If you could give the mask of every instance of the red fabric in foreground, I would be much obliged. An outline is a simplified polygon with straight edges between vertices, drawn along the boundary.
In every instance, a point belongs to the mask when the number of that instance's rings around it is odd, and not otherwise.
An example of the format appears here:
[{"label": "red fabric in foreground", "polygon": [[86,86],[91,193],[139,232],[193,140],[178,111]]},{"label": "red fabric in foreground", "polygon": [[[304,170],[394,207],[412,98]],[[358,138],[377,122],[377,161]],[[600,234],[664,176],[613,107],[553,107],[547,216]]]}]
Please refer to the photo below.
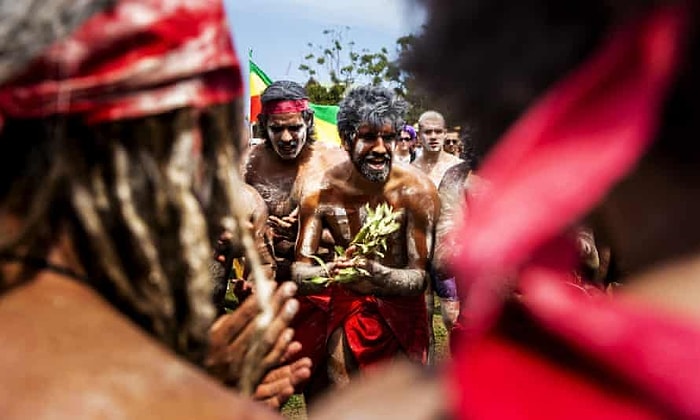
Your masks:
[{"label": "red fabric in foreground", "polygon": [[71,35],[51,46],[20,75],[0,87],[0,117],[37,118],[55,114],[82,114],[88,123],[153,115],[184,107],[202,107],[230,101],[243,93],[239,62],[234,51],[226,21],[222,2],[218,0],[120,0],[112,7],[90,18]]},{"label": "red fabric in foreground", "polygon": [[[460,418],[531,418],[535,419],[576,418],[616,419],[659,418],[700,418],[700,381],[696,372],[700,363],[700,330],[688,322],[655,312],[632,302],[614,302],[604,299],[595,299],[550,279],[547,273],[539,272],[526,279],[528,292],[522,303],[527,318],[552,339],[546,343],[526,343],[503,334],[492,333],[462,348],[462,353],[456,361],[454,381],[461,391],[457,407]],[[580,367],[542,355],[553,347],[567,349],[574,359],[584,363]],[[604,379],[595,376],[592,370],[584,366],[593,366],[606,375]],[[549,346],[544,351],[538,345]]]},{"label": "red fabric in foreground", "polygon": [[469,327],[478,330],[486,329],[497,313],[505,278],[515,278],[520,268],[530,263],[540,249],[553,241],[594,206],[616,182],[631,170],[650,144],[657,128],[660,112],[678,60],[679,40],[683,31],[682,12],[679,8],[665,8],[645,19],[633,22],[615,33],[586,63],[559,83],[527,112],[507,133],[483,164],[480,174],[490,185],[481,195],[470,197],[468,219],[456,233],[458,238],[470,238],[460,243],[461,250],[454,261],[459,287],[466,290],[471,320]]},{"label": "red fabric in foreground", "polygon": [[331,318],[331,332],[342,326],[351,350],[360,368],[365,369],[378,363],[392,358],[401,353],[405,354],[409,359],[419,363],[425,363],[427,359],[428,335],[426,306],[424,296],[393,298],[381,298],[356,294],[340,287],[335,287],[333,292]]},{"label": "red fabric in foreground", "polygon": [[[700,363],[700,330],[665,315],[611,301],[599,302],[565,285],[574,266],[561,256],[562,233],[599,202],[615,183],[631,171],[654,138],[666,96],[678,63],[684,31],[685,9],[681,3],[664,7],[619,29],[588,61],[557,85],[515,124],[484,163],[480,175],[490,182],[488,191],[470,201],[469,217],[457,234],[465,240],[454,263],[461,290],[466,290],[466,331],[458,338],[453,381],[457,385],[456,406],[460,418],[700,418],[700,375],[695,374]],[[551,348],[538,349],[493,330],[509,282],[514,282],[529,318],[537,328],[549,334],[548,345],[566,347],[577,360],[605,373],[614,383],[598,383],[591,370],[583,370],[549,356]],[[499,328],[516,325],[515,321],[501,318]]]}]

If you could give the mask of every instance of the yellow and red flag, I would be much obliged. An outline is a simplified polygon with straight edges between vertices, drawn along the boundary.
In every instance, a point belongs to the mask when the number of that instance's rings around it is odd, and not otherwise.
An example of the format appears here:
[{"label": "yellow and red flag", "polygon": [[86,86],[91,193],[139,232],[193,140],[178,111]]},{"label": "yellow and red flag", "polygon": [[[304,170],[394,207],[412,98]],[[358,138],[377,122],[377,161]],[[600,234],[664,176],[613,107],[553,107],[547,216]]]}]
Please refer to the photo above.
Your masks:
[{"label": "yellow and red flag", "polygon": [[250,98],[250,122],[257,122],[257,118],[262,109],[261,100],[261,96],[266,87],[270,85],[273,81],[251,60],[249,60],[249,64],[250,74],[249,78]]},{"label": "yellow and red flag", "polygon": [[[337,118],[338,106],[334,105],[320,105],[309,103],[310,108],[314,110],[314,117],[317,139],[318,141],[340,145],[341,143],[337,128]],[[250,122],[256,122],[258,115],[262,109],[260,96],[265,89],[273,81],[249,58],[250,77],[249,81],[250,91]]]}]

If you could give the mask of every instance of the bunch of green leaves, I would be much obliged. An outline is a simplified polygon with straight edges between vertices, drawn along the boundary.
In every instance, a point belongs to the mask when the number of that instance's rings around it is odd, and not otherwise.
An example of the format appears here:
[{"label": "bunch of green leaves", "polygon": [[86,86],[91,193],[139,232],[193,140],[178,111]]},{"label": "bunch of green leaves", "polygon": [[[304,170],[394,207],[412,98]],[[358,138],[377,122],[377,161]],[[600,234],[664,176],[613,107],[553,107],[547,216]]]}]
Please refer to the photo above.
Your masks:
[{"label": "bunch of green leaves", "polygon": [[[385,203],[381,203],[373,210],[365,203],[365,209],[367,216],[363,226],[350,243],[350,247],[354,246],[355,250],[349,262],[356,263],[363,259],[375,257],[383,258],[387,249],[387,241],[390,235],[400,229],[399,217],[401,212],[395,212],[392,207]],[[316,256],[310,256],[321,265],[326,272],[326,276],[316,276],[308,280],[316,284],[347,283],[371,275],[368,271],[360,267],[347,267],[340,270],[334,277],[330,277],[329,270],[323,260]],[[346,256],[346,249],[340,246],[335,247],[336,258]]]}]

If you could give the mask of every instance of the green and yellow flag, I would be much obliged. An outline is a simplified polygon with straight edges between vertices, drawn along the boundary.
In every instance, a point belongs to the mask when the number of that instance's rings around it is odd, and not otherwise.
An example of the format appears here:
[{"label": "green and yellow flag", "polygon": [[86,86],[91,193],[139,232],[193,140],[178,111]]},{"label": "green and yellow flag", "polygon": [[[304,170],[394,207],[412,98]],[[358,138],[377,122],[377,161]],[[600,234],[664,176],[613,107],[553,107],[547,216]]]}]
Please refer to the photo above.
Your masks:
[{"label": "green and yellow flag", "polygon": [[[311,103],[310,108],[314,110],[314,118],[317,136],[318,141],[340,145],[341,141],[337,129],[337,118],[338,106],[334,105],[319,105]],[[272,80],[249,58],[250,79],[249,77],[250,95],[250,121],[255,122],[262,108],[260,97],[265,88],[271,84]]]}]

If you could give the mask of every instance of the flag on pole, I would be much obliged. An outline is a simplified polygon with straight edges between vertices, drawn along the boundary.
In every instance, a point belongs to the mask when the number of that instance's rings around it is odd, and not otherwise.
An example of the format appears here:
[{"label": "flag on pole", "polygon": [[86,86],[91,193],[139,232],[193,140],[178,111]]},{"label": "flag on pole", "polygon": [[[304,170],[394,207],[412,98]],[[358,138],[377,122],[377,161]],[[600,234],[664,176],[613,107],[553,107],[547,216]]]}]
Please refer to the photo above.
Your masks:
[{"label": "flag on pole", "polygon": [[[340,145],[341,141],[337,129],[337,118],[338,106],[334,105],[319,105],[311,103],[309,105],[314,112],[314,117],[317,141],[324,142]],[[250,77],[249,81],[250,91],[250,122],[257,122],[257,117],[262,108],[261,101],[261,96],[266,87],[272,83],[272,80],[249,58]]]},{"label": "flag on pole", "polygon": [[257,118],[262,109],[261,100],[261,96],[266,87],[272,83],[271,79],[249,58],[249,64],[250,74],[249,78],[250,98],[250,122],[257,122]]}]

